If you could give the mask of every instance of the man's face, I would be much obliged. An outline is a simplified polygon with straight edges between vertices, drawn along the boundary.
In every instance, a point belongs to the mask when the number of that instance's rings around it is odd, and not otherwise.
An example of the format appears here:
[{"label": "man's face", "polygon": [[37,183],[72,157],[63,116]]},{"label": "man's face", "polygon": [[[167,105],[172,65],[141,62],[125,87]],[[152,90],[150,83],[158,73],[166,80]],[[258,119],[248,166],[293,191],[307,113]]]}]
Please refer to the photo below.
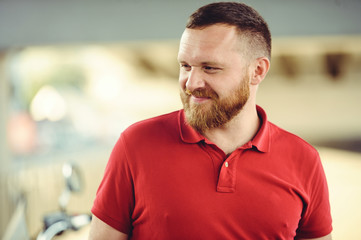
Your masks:
[{"label": "man's face", "polygon": [[180,93],[186,116],[187,122],[198,131],[202,133],[210,129],[221,127],[228,122],[241,111],[248,99],[250,94],[249,79],[247,65],[241,52],[241,46],[239,36],[234,27],[223,25],[213,25],[203,29],[186,29],[181,39],[178,60],[181,66],[179,80],[181,89]]}]

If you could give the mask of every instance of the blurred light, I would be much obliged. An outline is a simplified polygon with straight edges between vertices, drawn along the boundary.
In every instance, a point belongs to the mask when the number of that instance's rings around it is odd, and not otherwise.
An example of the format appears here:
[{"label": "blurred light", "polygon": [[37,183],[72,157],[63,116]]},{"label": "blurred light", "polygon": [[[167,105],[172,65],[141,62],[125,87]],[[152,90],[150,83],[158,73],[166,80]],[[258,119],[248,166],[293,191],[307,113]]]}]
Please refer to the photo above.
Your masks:
[{"label": "blurred light", "polygon": [[50,86],[46,85],[39,90],[31,102],[30,109],[31,114],[34,120],[38,121],[45,120],[54,121],[58,121],[65,117],[66,111],[66,105],[65,101],[62,96],[58,93],[56,89]]},{"label": "blurred light", "polygon": [[91,91],[93,94],[93,96],[102,101],[106,102],[110,102],[116,100],[118,96],[120,96],[122,88],[122,86],[121,81],[117,75],[111,76],[111,74],[108,74],[108,76],[98,77],[93,79],[93,81],[91,85]]},{"label": "blurred light", "polygon": [[90,47],[86,49],[81,56],[81,61],[88,81],[88,85],[86,89],[89,93],[89,95],[100,101],[101,103],[110,104],[117,100],[129,83],[133,77],[133,70],[129,63],[119,57],[119,53],[111,51],[108,49],[100,47]]},{"label": "blurred light", "polygon": [[53,72],[56,66],[60,60],[59,55],[54,49],[50,48],[28,48],[22,52],[21,57],[21,65],[19,69],[21,76],[26,79],[30,76],[36,81],[40,81]]},{"label": "blurred light", "polygon": [[65,178],[69,178],[72,174],[72,166],[69,164],[64,164],[62,169],[63,175]]}]

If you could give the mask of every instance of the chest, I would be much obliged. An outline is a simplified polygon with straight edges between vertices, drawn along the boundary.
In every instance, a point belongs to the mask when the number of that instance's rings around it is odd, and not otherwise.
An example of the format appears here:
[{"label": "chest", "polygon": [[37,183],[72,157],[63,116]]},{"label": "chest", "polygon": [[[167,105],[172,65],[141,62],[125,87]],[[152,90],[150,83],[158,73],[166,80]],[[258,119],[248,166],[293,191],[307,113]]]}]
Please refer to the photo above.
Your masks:
[{"label": "chest", "polygon": [[227,158],[214,149],[199,148],[184,150],[180,156],[178,151],[169,152],[166,156],[158,155],[147,161],[138,169],[135,181],[135,198],[134,225],[140,231],[153,231],[150,229],[163,229],[164,232],[156,232],[165,236],[172,236],[176,233],[184,239],[193,239],[189,236],[218,236],[223,239],[227,236],[232,239],[267,239],[270,235],[280,239],[293,239],[302,213],[303,205],[303,192],[297,181],[293,181],[294,175],[288,172],[283,163],[275,164],[265,163],[265,156],[260,153],[246,151],[231,155]]}]

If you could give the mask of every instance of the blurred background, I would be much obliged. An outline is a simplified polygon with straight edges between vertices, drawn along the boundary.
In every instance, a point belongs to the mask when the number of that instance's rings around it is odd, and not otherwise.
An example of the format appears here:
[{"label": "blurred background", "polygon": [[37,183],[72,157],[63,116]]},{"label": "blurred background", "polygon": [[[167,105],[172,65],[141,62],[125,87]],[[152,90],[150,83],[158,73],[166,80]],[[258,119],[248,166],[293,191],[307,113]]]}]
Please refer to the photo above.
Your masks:
[{"label": "blurred background", "polygon": [[[62,176],[62,165],[70,160],[80,167],[84,186],[82,191],[71,196],[67,209],[68,213],[89,213],[111,149],[122,131],[131,124],[142,119],[181,109],[178,91],[178,65],[176,60],[179,39],[183,31],[187,17],[197,8],[213,1],[117,0],[95,1],[66,0],[60,1],[18,0],[0,0],[0,235],[7,239],[14,231],[22,235],[21,239],[33,239],[42,229],[44,215],[59,210],[58,198],[66,185]],[[258,102],[268,113],[269,120],[307,140],[319,150],[328,180],[334,224],[334,239],[361,239],[361,143],[361,0],[320,0],[286,1],[249,0],[245,2],[257,9],[269,24],[273,37],[273,49],[270,73],[259,89]],[[88,226],[80,231],[66,233],[60,239],[87,239]]]}]

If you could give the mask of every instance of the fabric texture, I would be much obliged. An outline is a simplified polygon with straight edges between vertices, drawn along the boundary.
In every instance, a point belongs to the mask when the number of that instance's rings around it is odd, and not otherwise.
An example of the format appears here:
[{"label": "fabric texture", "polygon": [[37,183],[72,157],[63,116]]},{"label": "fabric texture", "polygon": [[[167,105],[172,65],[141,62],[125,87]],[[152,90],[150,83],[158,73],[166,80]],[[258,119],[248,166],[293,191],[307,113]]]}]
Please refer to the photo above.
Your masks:
[{"label": "fabric texture", "polygon": [[273,239],[317,238],[329,234],[332,230],[327,183],[318,153],[313,147],[300,138],[280,128],[269,122],[263,109],[257,106],[257,110],[262,123],[258,132],[252,140],[228,156],[214,144],[195,131],[186,123],[183,110],[142,121],[131,126],[122,133],[112,152],[96,197],[92,210],[93,214],[112,227],[131,236],[132,239]]}]

